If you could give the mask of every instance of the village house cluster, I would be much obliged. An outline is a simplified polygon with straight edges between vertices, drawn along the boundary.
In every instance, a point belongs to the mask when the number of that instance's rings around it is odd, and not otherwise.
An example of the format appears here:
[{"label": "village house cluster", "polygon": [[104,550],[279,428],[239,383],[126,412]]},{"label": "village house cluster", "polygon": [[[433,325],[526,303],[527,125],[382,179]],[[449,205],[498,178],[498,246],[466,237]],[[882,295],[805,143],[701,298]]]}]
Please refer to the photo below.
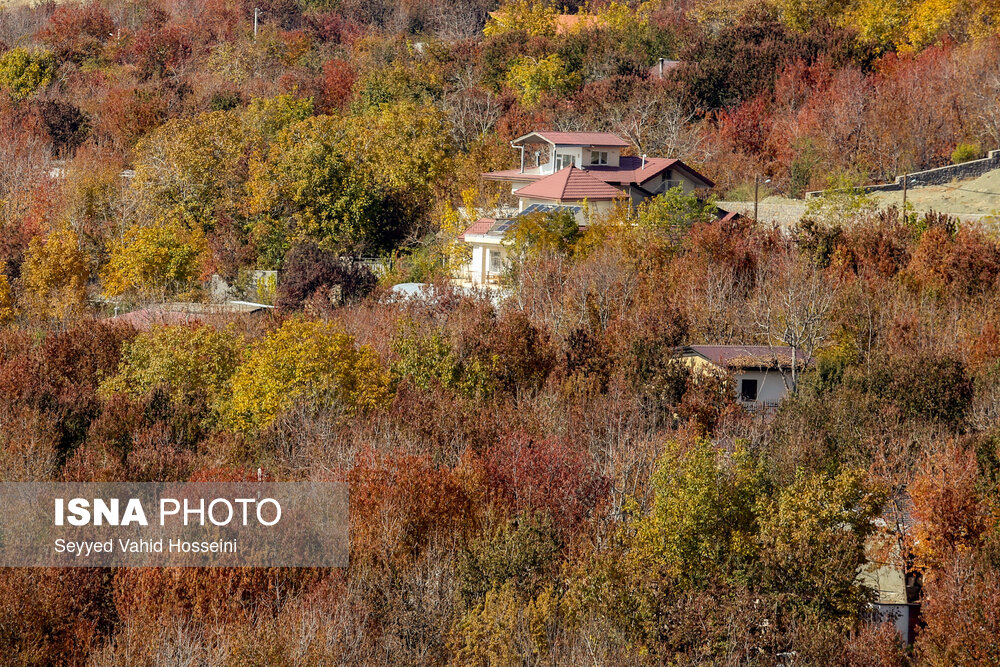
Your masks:
[{"label": "village house cluster", "polygon": [[471,259],[459,277],[474,285],[489,285],[497,282],[502,272],[506,258],[503,236],[524,215],[540,212],[571,211],[581,226],[586,226],[588,215],[604,213],[619,204],[637,205],[644,200],[679,186],[685,192],[711,188],[715,183],[678,159],[621,155],[630,143],[613,134],[601,132],[560,132],[536,131],[513,140],[510,144],[520,152],[518,168],[482,174],[485,180],[511,183],[512,193],[518,197],[518,210],[476,220],[466,229],[461,239],[472,248]]},{"label": "village house cluster", "polygon": [[[603,132],[571,132],[535,131],[513,140],[510,145],[519,151],[518,168],[484,173],[484,180],[510,183],[512,193],[519,199],[517,209],[473,221],[459,239],[471,247],[470,259],[457,278],[475,286],[490,286],[498,283],[507,260],[506,235],[522,217],[530,214],[570,211],[582,228],[586,226],[590,215],[605,213],[618,205],[634,206],[676,187],[687,193],[710,189],[715,183],[679,159],[622,155],[631,144],[615,134]],[[800,352],[784,346],[700,345],[687,347],[679,351],[680,361],[700,373],[733,376],[738,401],[750,409],[773,409],[794,386],[793,368],[804,367],[810,361]]]}]

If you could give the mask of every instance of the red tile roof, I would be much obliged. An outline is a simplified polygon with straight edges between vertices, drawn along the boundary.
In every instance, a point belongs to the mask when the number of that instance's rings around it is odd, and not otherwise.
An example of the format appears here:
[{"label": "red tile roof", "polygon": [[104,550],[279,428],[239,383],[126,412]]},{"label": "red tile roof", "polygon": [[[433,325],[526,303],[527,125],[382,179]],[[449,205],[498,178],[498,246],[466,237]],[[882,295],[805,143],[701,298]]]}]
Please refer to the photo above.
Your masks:
[{"label": "red tile roof", "polygon": [[646,158],[643,166],[643,158],[634,156],[622,156],[618,167],[600,166],[588,166],[587,170],[597,177],[610,183],[635,184],[640,185],[668,169],[677,169],[686,173],[695,180],[701,180],[708,187],[712,187],[714,183],[678,159],[658,158]]},{"label": "red tile roof", "polygon": [[569,166],[551,175],[529,184],[516,191],[517,196],[523,198],[531,198],[558,201],[611,200],[627,196],[624,192],[593,175],[588,171]]},{"label": "red tile roof", "polygon": [[466,229],[459,237],[459,240],[464,241],[466,235],[478,235],[487,233],[496,221],[494,218],[480,218]]},{"label": "red tile roof", "polygon": [[[701,181],[705,187],[713,187],[715,183],[678,159],[656,158],[647,158],[643,167],[642,157],[621,156],[619,166],[586,166],[585,172],[604,182],[625,185],[641,185],[669,168],[678,169],[697,181]],[[520,180],[537,181],[550,176],[520,172],[518,169],[484,173],[483,178],[487,180],[506,181],[515,181]]]},{"label": "red tile roof", "polygon": [[511,143],[518,144],[533,136],[537,136],[546,141],[558,145],[616,147],[626,148],[630,144],[613,133],[601,132],[563,132],[535,131],[516,139]]}]

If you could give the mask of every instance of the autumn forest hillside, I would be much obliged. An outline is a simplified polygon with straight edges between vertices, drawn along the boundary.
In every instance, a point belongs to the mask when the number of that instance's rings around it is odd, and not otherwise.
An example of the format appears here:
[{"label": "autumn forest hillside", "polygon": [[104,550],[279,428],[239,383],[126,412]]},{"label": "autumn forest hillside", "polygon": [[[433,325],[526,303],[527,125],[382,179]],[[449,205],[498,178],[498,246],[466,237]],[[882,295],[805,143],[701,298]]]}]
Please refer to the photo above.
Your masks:
[{"label": "autumn forest hillside", "polygon": [[[0,657],[28,665],[277,664],[631,665],[635,664],[974,665],[1000,663],[1000,244],[994,228],[912,209],[882,208],[855,186],[984,156],[1000,146],[1000,15],[991,2],[736,0],[565,3],[482,0],[96,0],[92,2],[0,3],[0,481],[347,481],[351,493],[350,566],[340,569],[4,569],[0,574]],[[472,221],[516,204],[509,187],[480,174],[518,166],[511,141],[534,130],[609,132],[625,139],[629,156],[677,157],[716,183],[710,192],[675,190],[577,222],[559,213],[528,216],[505,238],[510,258],[496,289],[468,290],[449,280],[469,256],[461,235]],[[787,393],[779,405],[749,406],[729,373],[700,373],[677,356],[698,345],[796,347],[795,373],[775,370]],[[759,192],[793,198],[821,189],[801,220],[780,229],[747,216],[720,217],[715,200],[751,200]],[[865,574],[877,568],[898,575],[903,606],[919,614],[908,645],[880,610],[887,597]],[[268,307],[252,312],[211,303],[221,281]],[[413,299],[392,291],[401,282],[428,285]]]}]

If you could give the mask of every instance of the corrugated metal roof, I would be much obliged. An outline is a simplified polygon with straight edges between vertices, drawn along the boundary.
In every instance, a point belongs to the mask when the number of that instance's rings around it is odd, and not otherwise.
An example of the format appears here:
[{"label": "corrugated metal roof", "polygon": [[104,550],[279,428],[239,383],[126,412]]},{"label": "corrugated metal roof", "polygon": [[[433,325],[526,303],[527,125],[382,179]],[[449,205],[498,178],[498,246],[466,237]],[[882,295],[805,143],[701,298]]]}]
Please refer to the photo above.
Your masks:
[{"label": "corrugated metal roof", "polygon": [[536,198],[557,201],[611,200],[627,196],[622,191],[584,170],[569,166],[547,177],[529,184],[516,191],[517,196],[523,198]]},{"label": "corrugated metal roof", "polygon": [[126,323],[139,331],[147,331],[156,326],[170,326],[203,323],[202,317],[192,313],[146,309],[141,309],[111,317],[110,321]]}]

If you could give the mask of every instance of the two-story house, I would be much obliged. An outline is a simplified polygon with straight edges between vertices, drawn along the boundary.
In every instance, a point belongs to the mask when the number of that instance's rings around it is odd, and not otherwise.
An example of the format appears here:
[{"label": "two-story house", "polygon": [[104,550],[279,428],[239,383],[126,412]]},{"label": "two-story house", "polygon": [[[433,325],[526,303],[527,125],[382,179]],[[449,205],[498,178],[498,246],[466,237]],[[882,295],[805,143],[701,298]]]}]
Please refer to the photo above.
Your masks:
[{"label": "two-story house", "polygon": [[621,203],[636,205],[646,198],[658,195],[671,188],[680,187],[686,192],[713,187],[713,182],[679,160],[621,155],[630,144],[614,134],[598,132],[559,132],[535,131],[512,141],[511,146],[520,151],[518,168],[482,174],[485,180],[511,183],[511,192],[518,197],[518,210],[510,216],[477,219],[462,235],[462,240],[472,246],[472,258],[465,271],[465,279],[478,284],[493,282],[502,272],[505,254],[502,241],[505,233],[521,214],[569,209],[576,216],[579,224],[585,225],[585,212],[602,213]]}]

